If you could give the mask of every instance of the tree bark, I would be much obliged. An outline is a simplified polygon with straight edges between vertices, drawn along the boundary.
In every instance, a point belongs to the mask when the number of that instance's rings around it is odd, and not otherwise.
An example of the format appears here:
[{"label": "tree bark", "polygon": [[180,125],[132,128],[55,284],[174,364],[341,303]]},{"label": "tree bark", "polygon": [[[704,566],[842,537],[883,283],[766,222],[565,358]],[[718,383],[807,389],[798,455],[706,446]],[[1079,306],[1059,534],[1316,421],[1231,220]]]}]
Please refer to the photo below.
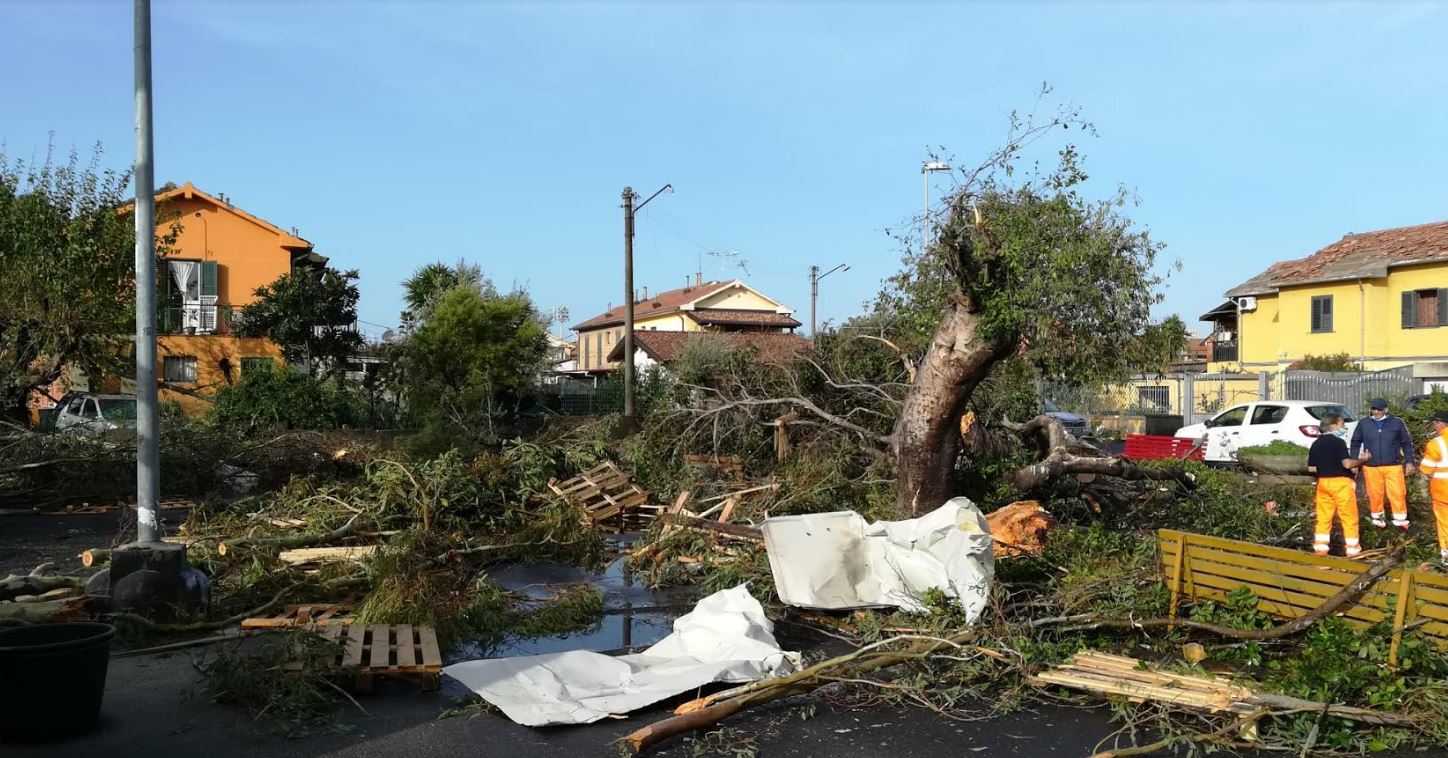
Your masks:
[{"label": "tree bark", "polygon": [[958,294],[946,311],[916,371],[915,380],[897,419],[893,439],[897,467],[896,510],[900,517],[912,517],[940,505],[953,496],[953,477],[956,461],[961,452],[960,420],[973,391],[988,375],[994,365],[1010,355],[1016,345],[986,339],[982,334],[979,314],[967,299]]}]

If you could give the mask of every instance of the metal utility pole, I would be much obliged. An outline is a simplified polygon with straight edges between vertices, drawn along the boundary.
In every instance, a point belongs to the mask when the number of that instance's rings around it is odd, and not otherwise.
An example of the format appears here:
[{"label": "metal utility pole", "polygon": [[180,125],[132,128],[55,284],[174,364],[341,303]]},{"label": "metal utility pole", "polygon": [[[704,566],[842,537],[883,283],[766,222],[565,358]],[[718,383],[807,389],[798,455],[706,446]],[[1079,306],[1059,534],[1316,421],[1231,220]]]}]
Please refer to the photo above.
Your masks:
[{"label": "metal utility pole", "polygon": [[158,513],[159,475],[159,426],[156,363],[156,287],[153,136],[152,127],[151,23],[150,0],[134,0],[134,59],[136,156],[134,169],[135,199],[136,367],[137,423],[137,477],[138,543],[157,543],[161,537]]},{"label": "metal utility pole", "polygon": [[623,361],[624,391],[623,414],[627,420],[635,417],[635,398],[636,368],[634,362],[634,304],[635,298],[633,282],[633,245],[635,212],[666,190],[673,192],[672,184],[667,184],[637,205],[633,203],[637,196],[631,187],[626,186],[622,193],[624,213],[624,282],[625,292],[623,350]]},{"label": "metal utility pole", "polygon": [[811,294],[810,319],[810,333],[812,340],[816,334],[816,317],[819,280],[836,271],[845,271],[849,270],[848,264],[840,264],[821,275],[819,266],[813,264],[810,268]]}]

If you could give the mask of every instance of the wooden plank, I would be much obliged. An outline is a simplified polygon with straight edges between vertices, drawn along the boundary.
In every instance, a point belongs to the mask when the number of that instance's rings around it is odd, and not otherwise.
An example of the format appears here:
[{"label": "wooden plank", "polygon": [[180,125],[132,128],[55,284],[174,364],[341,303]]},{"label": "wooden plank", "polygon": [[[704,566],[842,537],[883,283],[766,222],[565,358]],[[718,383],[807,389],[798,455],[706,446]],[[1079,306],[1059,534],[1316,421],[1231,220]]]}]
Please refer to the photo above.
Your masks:
[{"label": "wooden plank", "polygon": [[398,625],[396,629],[396,667],[401,668],[411,668],[417,665],[417,648],[414,636],[414,628],[410,625]]},{"label": "wooden plank", "polygon": [[[1316,565],[1359,573],[1365,568],[1361,563],[1346,558],[1331,556],[1321,556],[1292,549],[1260,545],[1229,539],[1191,533],[1191,542],[1193,546],[1204,546],[1220,548],[1228,552],[1241,553],[1283,561]],[[1160,530],[1159,535],[1164,538],[1170,535],[1178,542],[1183,532],[1175,530]]]},{"label": "wooden plank", "polygon": [[360,667],[363,663],[365,627],[359,624],[348,626],[343,661],[343,666],[349,668]]},{"label": "wooden plank", "polygon": [[434,628],[426,626],[417,627],[421,657],[421,664],[424,668],[441,670],[442,662]]},{"label": "wooden plank", "polygon": [[310,563],[357,561],[370,556],[378,550],[378,545],[361,545],[355,546],[304,548],[280,551],[277,559],[290,565],[300,565]]},{"label": "wooden plank", "polygon": [[1397,598],[1397,606],[1395,610],[1394,628],[1389,655],[1389,666],[1396,667],[1405,623],[1411,620],[1416,603],[1413,594],[1414,573],[1408,573],[1400,582],[1399,592]]},{"label": "wooden plank", "polygon": [[367,669],[379,669],[388,667],[390,663],[390,647],[391,627],[384,625],[370,627],[371,638],[369,643],[368,658],[366,665]]}]

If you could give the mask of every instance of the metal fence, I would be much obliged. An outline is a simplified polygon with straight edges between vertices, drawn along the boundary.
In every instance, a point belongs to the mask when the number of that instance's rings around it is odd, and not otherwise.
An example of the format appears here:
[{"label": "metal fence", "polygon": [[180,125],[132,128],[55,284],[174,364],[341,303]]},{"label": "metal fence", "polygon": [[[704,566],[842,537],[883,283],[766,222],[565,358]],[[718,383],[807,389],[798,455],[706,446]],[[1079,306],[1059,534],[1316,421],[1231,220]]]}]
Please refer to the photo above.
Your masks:
[{"label": "metal fence", "polygon": [[1292,400],[1320,400],[1340,404],[1356,412],[1365,408],[1369,400],[1376,397],[1401,398],[1415,393],[1416,384],[1412,366],[1407,366],[1376,372],[1328,372],[1301,370],[1289,370],[1273,375],[1270,382],[1269,398]]}]

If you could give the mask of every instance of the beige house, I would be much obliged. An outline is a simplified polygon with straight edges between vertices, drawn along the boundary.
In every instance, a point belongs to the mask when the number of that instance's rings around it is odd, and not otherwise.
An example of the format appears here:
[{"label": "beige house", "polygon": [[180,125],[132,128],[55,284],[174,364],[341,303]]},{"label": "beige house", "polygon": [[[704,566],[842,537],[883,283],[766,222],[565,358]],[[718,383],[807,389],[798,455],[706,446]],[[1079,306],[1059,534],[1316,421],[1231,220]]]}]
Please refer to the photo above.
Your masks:
[{"label": "beige house", "polygon": [[[769,333],[788,334],[802,324],[792,317],[793,310],[739,280],[704,282],[697,278],[691,286],[650,295],[646,289],[634,304],[634,324],[636,332],[743,333]],[[624,307],[618,306],[572,327],[577,334],[575,354],[578,372],[591,373],[614,370],[622,357],[614,349],[623,337]]]}]

